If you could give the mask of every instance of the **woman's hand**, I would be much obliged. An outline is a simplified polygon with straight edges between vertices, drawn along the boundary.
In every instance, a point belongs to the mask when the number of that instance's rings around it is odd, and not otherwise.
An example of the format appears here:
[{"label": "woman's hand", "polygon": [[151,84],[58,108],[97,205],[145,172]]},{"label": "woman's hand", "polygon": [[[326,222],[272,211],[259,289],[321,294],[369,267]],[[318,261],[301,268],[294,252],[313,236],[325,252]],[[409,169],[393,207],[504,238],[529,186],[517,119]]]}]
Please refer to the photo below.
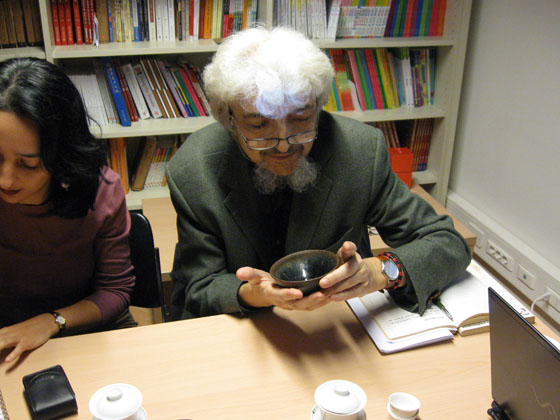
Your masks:
[{"label": "woman's hand", "polygon": [[14,349],[8,354],[4,360],[6,362],[12,362],[18,359],[24,351],[32,350],[42,345],[59,332],[59,328],[55,322],[52,314],[45,313],[16,324],[0,329],[0,350],[10,348]]},{"label": "woman's hand", "polygon": [[259,307],[276,306],[284,309],[293,310],[311,310],[316,309],[330,302],[327,297],[321,290],[303,298],[302,290],[292,288],[281,288],[275,285],[274,281],[268,272],[249,267],[241,267],[236,273],[238,279],[245,282],[239,289],[239,298],[247,305],[253,307]]},{"label": "woman's hand", "polygon": [[337,269],[320,280],[319,284],[330,300],[337,301],[344,301],[356,297],[360,297],[372,292],[382,289],[386,286],[387,281],[381,270],[381,261],[377,258],[369,258],[363,259],[357,252],[357,246],[352,242],[346,241],[338,251],[337,254],[342,263]]}]

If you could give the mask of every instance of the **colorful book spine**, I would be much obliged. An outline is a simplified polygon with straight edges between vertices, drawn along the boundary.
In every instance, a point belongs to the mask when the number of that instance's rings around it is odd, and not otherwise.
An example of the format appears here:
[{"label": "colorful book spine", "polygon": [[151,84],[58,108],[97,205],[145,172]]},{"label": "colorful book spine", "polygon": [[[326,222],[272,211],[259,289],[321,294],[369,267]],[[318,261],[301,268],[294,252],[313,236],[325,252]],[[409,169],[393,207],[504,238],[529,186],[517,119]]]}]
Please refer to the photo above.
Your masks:
[{"label": "colorful book spine", "polygon": [[364,88],[362,85],[361,79],[357,68],[356,59],[353,49],[344,50],[348,60],[348,65],[350,69],[353,81],[356,87],[357,94],[359,103],[362,110],[368,109],[366,103],[364,95]]},{"label": "colorful book spine", "polygon": [[124,99],[120,84],[116,72],[115,67],[111,58],[109,57],[103,57],[102,60],[107,77],[108,82],[115,104],[119,117],[121,126],[131,126],[131,122]]}]

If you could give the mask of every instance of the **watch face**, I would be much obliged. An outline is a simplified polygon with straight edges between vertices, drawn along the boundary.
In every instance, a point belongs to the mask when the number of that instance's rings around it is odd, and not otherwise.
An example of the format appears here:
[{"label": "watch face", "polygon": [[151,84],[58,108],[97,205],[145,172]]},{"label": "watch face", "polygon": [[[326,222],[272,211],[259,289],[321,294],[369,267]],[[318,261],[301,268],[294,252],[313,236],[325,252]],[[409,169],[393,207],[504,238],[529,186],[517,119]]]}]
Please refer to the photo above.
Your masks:
[{"label": "watch face", "polygon": [[391,260],[388,260],[383,262],[383,267],[382,269],[384,274],[391,280],[395,280],[397,279],[399,274],[399,270],[395,262]]}]

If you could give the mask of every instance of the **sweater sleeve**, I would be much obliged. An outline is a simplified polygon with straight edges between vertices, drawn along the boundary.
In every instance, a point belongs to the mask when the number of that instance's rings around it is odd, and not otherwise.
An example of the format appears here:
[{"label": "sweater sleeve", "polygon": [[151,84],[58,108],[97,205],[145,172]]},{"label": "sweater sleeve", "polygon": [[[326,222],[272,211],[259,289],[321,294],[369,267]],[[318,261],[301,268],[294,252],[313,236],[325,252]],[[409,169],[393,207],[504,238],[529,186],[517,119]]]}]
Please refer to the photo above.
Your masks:
[{"label": "sweater sleeve", "polygon": [[130,216],[126,204],[124,191],[119,176],[106,167],[103,173],[105,180],[101,179],[95,203],[94,216],[99,228],[94,241],[95,264],[96,268],[93,279],[92,292],[87,298],[98,306],[103,318],[103,323],[108,323],[115,320],[130,304],[130,298],[135,282],[135,278],[132,273],[133,268],[131,264],[128,238],[130,229]]}]

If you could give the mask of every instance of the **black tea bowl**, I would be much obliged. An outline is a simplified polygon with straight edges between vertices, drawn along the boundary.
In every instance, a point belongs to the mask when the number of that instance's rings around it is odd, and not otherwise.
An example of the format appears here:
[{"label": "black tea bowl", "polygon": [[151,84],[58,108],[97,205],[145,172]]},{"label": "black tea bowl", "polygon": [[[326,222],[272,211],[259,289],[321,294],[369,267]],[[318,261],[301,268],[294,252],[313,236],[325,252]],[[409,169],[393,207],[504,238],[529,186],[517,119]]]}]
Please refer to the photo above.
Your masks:
[{"label": "black tea bowl", "polygon": [[323,250],[305,250],[290,254],[280,259],[273,264],[270,270],[270,273],[274,280],[277,286],[287,288],[296,288],[302,290],[304,296],[308,295],[316,291],[320,290],[319,280],[335,269],[340,265],[337,255],[331,251]]}]

